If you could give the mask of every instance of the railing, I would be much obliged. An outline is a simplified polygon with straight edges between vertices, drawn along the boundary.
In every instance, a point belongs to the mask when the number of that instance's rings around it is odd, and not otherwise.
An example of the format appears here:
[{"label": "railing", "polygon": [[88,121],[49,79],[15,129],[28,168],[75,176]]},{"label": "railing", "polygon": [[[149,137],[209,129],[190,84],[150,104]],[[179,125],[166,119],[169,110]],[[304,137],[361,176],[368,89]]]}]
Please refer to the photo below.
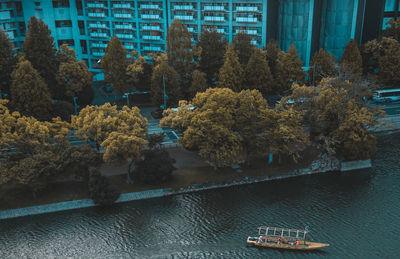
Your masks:
[{"label": "railing", "polygon": [[205,16],[204,19],[205,21],[218,22],[223,22],[225,21],[225,17],[215,16]]},{"label": "railing", "polygon": [[196,30],[192,27],[187,27],[188,31],[192,33]]},{"label": "railing", "polygon": [[92,52],[92,55],[95,56],[103,56],[104,54],[104,52]]},{"label": "railing", "polygon": [[160,15],[146,14],[142,14],[141,17],[143,19],[156,20],[160,19]]},{"label": "railing", "polygon": [[115,25],[115,29],[133,29],[133,26],[130,24],[115,24],[114,27]]},{"label": "railing", "polygon": [[113,8],[118,9],[116,8],[123,9],[130,9],[131,7],[132,6],[128,3],[124,4],[113,4]]},{"label": "railing", "polygon": [[236,30],[236,33],[240,33],[241,32],[246,33],[250,35],[257,35],[257,30]]},{"label": "railing", "polygon": [[119,18],[128,19],[132,18],[132,14],[126,13],[115,13],[114,16],[115,18]]},{"label": "railing", "polygon": [[92,32],[94,33],[90,33],[91,38],[92,37],[102,38],[106,38],[109,36],[105,33]]},{"label": "railing", "polygon": [[129,34],[120,34],[122,33],[118,34],[117,32],[116,36],[119,38],[124,39],[133,39],[134,38],[133,35]]},{"label": "railing", "polygon": [[149,46],[144,46],[143,49],[145,51],[162,51],[162,48],[161,47]]},{"label": "railing", "polygon": [[251,43],[254,45],[258,45],[258,42],[255,40],[251,40]]},{"label": "railing", "polygon": [[125,48],[131,50],[135,49],[135,46],[131,45],[125,45]]},{"label": "railing", "polygon": [[104,48],[108,47],[107,46],[107,44],[101,43],[93,43],[92,42],[91,47]]},{"label": "railing", "polygon": [[237,6],[236,9],[236,11],[254,12],[257,12],[258,11],[258,7],[256,6]]},{"label": "railing", "polygon": [[217,29],[217,32],[220,33],[225,33],[225,29]]},{"label": "railing", "polygon": [[142,27],[142,30],[148,30],[161,31],[161,27],[159,26],[150,26],[146,25]]},{"label": "railing", "polygon": [[223,6],[204,6],[204,9],[202,10],[207,11],[224,11],[225,9],[225,7]]},{"label": "railing", "polygon": [[94,23],[90,23],[89,26],[89,28],[108,28],[106,24],[100,24]]},{"label": "railing", "polygon": [[88,13],[88,17],[100,18],[104,18],[106,16],[105,13]]},{"label": "railing", "polygon": [[89,8],[105,8],[104,4],[98,3],[88,3],[87,6]]},{"label": "railing", "polygon": [[253,22],[258,22],[257,18],[255,17],[236,17],[236,22],[250,22],[255,23]]},{"label": "railing", "polygon": [[140,9],[160,9],[160,6],[158,5],[144,4],[146,5],[140,5]]},{"label": "railing", "polygon": [[185,21],[193,20],[193,16],[183,15],[175,15],[174,18],[177,19]]},{"label": "railing", "polygon": [[193,10],[193,6],[191,5],[175,5],[174,8],[174,10]]},{"label": "railing", "polygon": [[143,34],[142,39],[147,40],[161,40],[161,36],[155,35],[144,35]]}]

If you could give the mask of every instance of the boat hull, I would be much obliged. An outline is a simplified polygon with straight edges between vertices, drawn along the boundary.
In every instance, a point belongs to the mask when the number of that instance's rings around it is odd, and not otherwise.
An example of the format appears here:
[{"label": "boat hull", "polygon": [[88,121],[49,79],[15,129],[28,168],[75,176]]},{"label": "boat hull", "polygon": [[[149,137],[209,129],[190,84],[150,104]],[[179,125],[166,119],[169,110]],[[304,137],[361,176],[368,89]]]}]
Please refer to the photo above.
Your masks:
[{"label": "boat hull", "polygon": [[256,246],[257,247],[274,248],[278,249],[295,250],[303,250],[303,251],[319,249],[325,247],[329,246],[329,244],[313,242],[300,242],[300,244],[296,246],[297,245],[286,244],[282,243],[278,245],[277,243],[273,242],[257,242],[258,238],[256,237],[248,237],[247,242],[248,245]]}]

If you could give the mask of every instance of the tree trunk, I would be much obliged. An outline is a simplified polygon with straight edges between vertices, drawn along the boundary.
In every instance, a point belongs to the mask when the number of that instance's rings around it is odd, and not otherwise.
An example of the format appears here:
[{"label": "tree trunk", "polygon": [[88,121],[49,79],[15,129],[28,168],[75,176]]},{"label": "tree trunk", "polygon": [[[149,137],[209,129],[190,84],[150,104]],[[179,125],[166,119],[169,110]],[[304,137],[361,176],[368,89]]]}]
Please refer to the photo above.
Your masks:
[{"label": "tree trunk", "polygon": [[128,184],[132,184],[133,182],[133,181],[130,175],[131,168],[134,163],[134,161],[133,161],[131,162],[130,162],[128,166],[127,177],[127,182]]}]

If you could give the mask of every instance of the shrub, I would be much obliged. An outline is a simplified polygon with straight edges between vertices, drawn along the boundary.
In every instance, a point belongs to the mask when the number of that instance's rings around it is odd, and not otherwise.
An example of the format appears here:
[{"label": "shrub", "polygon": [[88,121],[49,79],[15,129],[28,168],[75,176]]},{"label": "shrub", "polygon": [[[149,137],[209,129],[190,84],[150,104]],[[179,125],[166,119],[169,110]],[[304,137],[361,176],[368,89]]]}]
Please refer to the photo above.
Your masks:
[{"label": "shrub", "polygon": [[154,184],[161,183],[165,182],[169,180],[175,167],[172,165],[175,163],[175,159],[171,158],[168,152],[164,150],[160,149],[154,149],[150,150],[146,150],[144,153],[144,159],[136,163],[135,168],[133,172],[135,179],[141,182],[149,184]]},{"label": "shrub", "polygon": [[88,184],[90,195],[93,200],[95,204],[104,206],[105,205],[110,205],[114,203],[118,198],[121,194],[110,185],[106,177],[102,176],[98,170],[91,170],[89,176],[89,184]]}]

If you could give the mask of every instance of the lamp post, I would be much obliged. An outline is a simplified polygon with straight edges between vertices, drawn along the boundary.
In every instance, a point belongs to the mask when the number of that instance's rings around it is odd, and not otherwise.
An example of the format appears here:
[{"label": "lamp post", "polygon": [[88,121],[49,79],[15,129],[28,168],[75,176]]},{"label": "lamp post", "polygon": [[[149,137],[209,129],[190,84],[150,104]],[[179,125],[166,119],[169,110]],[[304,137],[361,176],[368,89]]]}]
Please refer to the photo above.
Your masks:
[{"label": "lamp post", "polygon": [[79,104],[78,106],[76,99],[77,101],[77,97],[75,96],[73,96],[74,107],[75,111],[75,115],[77,115],[77,109],[79,108]]},{"label": "lamp post", "polygon": [[135,93],[133,92],[126,92],[128,93],[124,93],[124,95],[122,97],[127,99],[127,106],[130,107],[129,95],[133,95]]},{"label": "lamp post", "polygon": [[165,87],[165,80],[168,79],[164,76],[166,75],[163,75],[163,97],[164,103],[163,108],[165,111],[166,107],[166,96],[167,98]]}]

